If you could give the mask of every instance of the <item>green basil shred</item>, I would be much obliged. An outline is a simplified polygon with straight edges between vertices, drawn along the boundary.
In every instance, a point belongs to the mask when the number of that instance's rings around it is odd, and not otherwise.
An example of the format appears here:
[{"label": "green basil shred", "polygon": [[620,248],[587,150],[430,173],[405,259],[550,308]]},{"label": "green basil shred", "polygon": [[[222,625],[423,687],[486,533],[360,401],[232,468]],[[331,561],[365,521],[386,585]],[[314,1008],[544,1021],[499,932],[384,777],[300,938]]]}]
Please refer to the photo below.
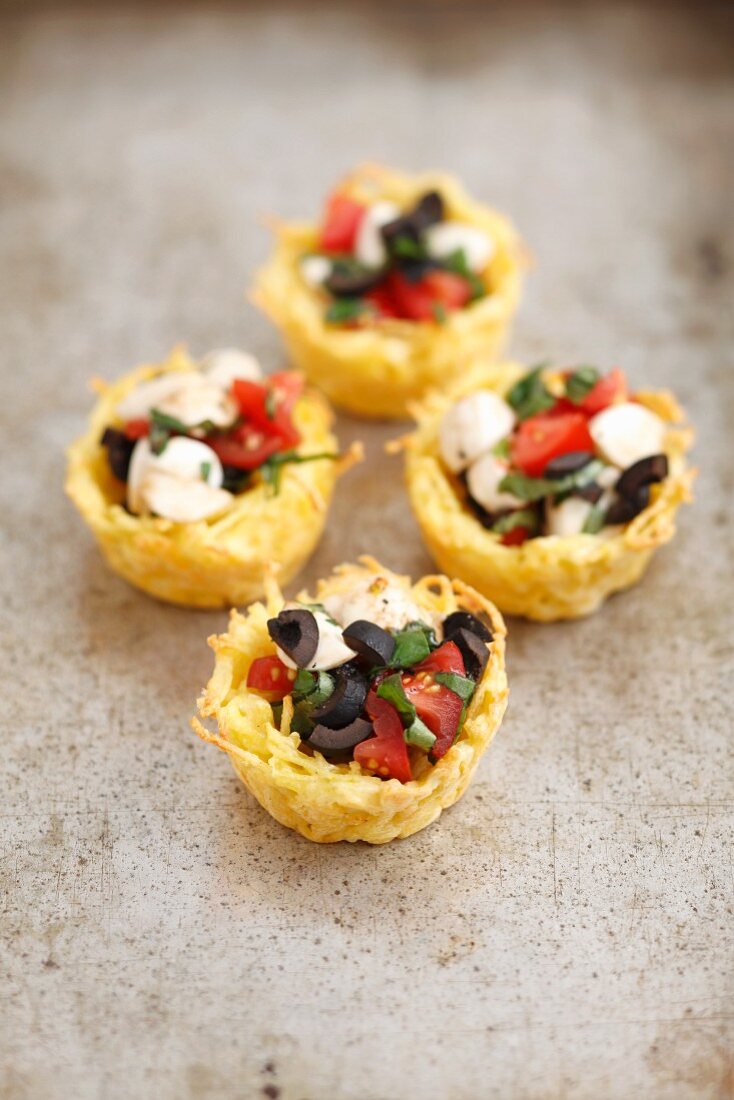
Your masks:
[{"label": "green basil shred", "polygon": [[543,370],[548,367],[549,362],[542,362],[535,367],[514,385],[506,396],[506,400],[516,412],[517,418],[521,421],[546,410],[551,408],[555,403],[556,399],[550,394],[541,377]]}]

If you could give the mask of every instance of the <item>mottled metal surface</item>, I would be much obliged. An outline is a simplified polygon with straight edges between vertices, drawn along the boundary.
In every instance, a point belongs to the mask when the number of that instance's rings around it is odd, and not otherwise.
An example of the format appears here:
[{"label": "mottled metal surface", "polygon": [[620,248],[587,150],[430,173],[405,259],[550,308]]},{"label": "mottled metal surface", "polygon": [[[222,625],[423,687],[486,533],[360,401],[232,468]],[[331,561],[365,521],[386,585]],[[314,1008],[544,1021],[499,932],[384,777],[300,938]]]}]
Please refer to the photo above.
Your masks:
[{"label": "mottled metal surface", "polygon": [[[287,8],[274,4],[248,9],[8,10],[0,23],[0,357],[4,723],[0,795],[0,1096],[7,1098],[276,1098],[291,1100],[473,1100],[477,1098],[722,1100],[734,1091],[732,965],[734,777],[730,742],[731,626],[731,213],[734,106],[731,8],[630,6]],[[63,448],[84,423],[89,375],[112,377],[185,337],[196,351],[232,342],[253,347],[271,367],[282,363],[276,336],[241,300],[248,274],[268,249],[261,214],[309,215],[336,174],[366,155],[409,167],[447,166],[516,219],[538,258],[513,345],[518,355],[624,364],[636,384],[673,385],[699,427],[697,503],[642,585],[584,623],[543,627],[511,623],[511,710],[466,799],[425,833],[383,849],[314,846],[274,824],[242,790],[222,755],[198,742],[186,724],[212,662],[204,640],[225,618],[170,609],[139,595],[109,573],[62,492]],[[366,550],[414,574],[428,568],[393,460],[380,449],[395,430],[340,421],[341,437],[366,439],[370,461],[340,486],[329,529],[307,577]]]}]

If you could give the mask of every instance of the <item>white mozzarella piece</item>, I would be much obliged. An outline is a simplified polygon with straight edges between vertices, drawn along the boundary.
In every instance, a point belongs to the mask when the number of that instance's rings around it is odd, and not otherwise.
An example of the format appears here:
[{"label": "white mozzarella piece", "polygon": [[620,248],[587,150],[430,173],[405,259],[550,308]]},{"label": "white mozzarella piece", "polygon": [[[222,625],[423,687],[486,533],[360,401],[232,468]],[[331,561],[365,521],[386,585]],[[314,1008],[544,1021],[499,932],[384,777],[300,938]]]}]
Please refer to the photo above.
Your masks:
[{"label": "white mozzarella piece", "polygon": [[589,502],[579,497],[570,497],[555,506],[549,500],[546,504],[546,534],[553,536],[567,537],[582,533],[583,526],[592,508]]},{"label": "white mozzarella piece", "polygon": [[[319,630],[317,649],[311,662],[304,666],[309,671],[325,671],[333,669],[349,661],[357,654],[345,644],[342,635],[342,627],[333,621],[322,611],[313,611]],[[276,652],[285,665],[294,670],[299,667],[288,654],[276,646]]]},{"label": "white mozzarella piece", "polygon": [[190,428],[208,420],[217,427],[225,428],[233,424],[239,414],[237,404],[222,386],[210,380],[204,374],[192,373],[187,384],[170,393],[155,405],[156,409],[180,421]]},{"label": "white mozzarella piece", "polygon": [[491,454],[485,454],[469,467],[467,478],[467,487],[472,498],[490,513],[525,507],[525,502],[511,493],[499,490],[499,485],[508,472],[508,466]]},{"label": "white mozzarella piece", "polygon": [[158,407],[159,403],[198,376],[193,372],[184,374],[177,371],[171,371],[140,383],[117,404],[116,413],[121,419],[126,420],[147,417],[152,407]]},{"label": "white mozzarella piece", "polygon": [[[224,510],[232,501],[232,494],[222,490],[223,472],[221,463],[214,451],[202,442],[184,437],[173,437],[159,456],[153,452],[147,438],[138,441],[132,453],[127,482],[127,500],[130,510],[137,514],[151,512],[178,522],[193,522]],[[187,504],[186,493],[191,499]]]},{"label": "white mozzarella piece", "polygon": [[327,257],[316,255],[302,257],[299,265],[302,278],[311,288],[319,288],[324,284],[331,274],[333,269],[333,264]]},{"label": "white mozzarella piece", "polygon": [[229,391],[233,382],[238,379],[258,382],[262,380],[263,374],[257,359],[252,355],[235,348],[223,348],[210,351],[201,362],[201,369],[206,378],[211,382]]},{"label": "white mozzarella piece", "polygon": [[149,511],[158,516],[180,523],[196,522],[209,518],[222,512],[230,506],[233,500],[232,494],[219,488],[213,488],[205,482],[185,480],[161,469],[149,468],[143,477],[140,493]]},{"label": "white mozzarella piece", "polygon": [[608,407],[589,421],[589,430],[596,446],[603,457],[620,469],[625,469],[640,459],[662,452],[666,433],[666,426],[663,420],[650,410],[639,404],[631,402],[625,402]]},{"label": "white mozzarella piece", "polygon": [[469,269],[477,274],[483,271],[495,253],[494,241],[483,231],[473,226],[454,221],[443,221],[430,226],[425,232],[426,249],[432,258],[439,260],[445,259],[460,249],[463,251]]},{"label": "white mozzarella piece", "polygon": [[515,423],[515,415],[512,409],[501,397],[489,390],[479,390],[455,403],[443,417],[439,431],[440,450],[445,463],[454,472],[459,473],[482,455],[490,450],[510,433]]},{"label": "white mozzarella piece", "polygon": [[144,476],[155,457],[147,438],[142,438],[134,445],[129,465],[126,492],[127,506],[133,514],[140,514],[146,509],[141,493],[142,484]]},{"label": "white mozzarella piece", "polygon": [[221,462],[216,453],[204,442],[183,436],[170,438],[160,456],[151,453],[152,465],[183,480],[199,481],[204,479],[208,485],[214,488],[220,488],[223,481],[223,470]]},{"label": "white mozzarella piece", "polygon": [[125,420],[148,416],[153,408],[178,419],[187,426],[193,426],[207,420],[222,428],[232,425],[238,414],[237,405],[222,386],[198,371],[172,372],[141,384],[119,403],[116,410],[118,416]]},{"label": "white mozzarella piece", "polygon": [[379,268],[387,261],[387,251],[380,231],[382,227],[400,216],[400,210],[394,203],[387,201],[379,201],[370,206],[362,217],[358,230],[355,245],[355,257],[367,267]]},{"label": "white mozzarella piece", "polygon": [[406,588],[384,577],[372,575],[361,580],[349,591],[328,596],[323,601],[327,611],[345,628],[358,620],[367,620],[387,630],[400,630],[410,622],[421,621],[434,626],[437,618],[421,607],[414,601]]}]

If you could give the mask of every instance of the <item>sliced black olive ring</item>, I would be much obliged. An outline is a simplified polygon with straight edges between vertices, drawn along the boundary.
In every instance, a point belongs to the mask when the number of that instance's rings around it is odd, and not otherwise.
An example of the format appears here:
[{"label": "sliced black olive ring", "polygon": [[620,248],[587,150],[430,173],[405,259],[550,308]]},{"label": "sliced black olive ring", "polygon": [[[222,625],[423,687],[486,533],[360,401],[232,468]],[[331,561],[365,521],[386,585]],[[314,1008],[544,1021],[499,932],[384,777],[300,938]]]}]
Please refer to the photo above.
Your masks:
[{"label": "sliced black olive ring", "polygon": [[300,668],[305,668],[313,659],[318,648],[319,636],[318,624],[312,612],[306,609],[285,609],[275,618],[268,620],[267,627],[270,637],[281,650]]}]

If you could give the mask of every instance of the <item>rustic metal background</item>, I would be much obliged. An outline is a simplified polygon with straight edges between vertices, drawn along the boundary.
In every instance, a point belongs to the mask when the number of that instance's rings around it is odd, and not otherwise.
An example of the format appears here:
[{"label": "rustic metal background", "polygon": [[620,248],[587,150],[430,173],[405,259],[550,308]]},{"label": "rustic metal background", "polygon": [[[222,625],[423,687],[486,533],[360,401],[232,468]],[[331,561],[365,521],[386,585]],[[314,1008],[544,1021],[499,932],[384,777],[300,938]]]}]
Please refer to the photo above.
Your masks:
[{"label": "rustic metal background", "polygon": [[[0,22],[0,376],[4,714],[0,814],[1,917],[0,1094],[3,1098],[277,1098],[284,1100],[475,1100],[479,1098],[721,1100],[734,1092],[732,966],[734,776],[730,743],[731,623],[732,226],[734,95],[731,6],[414,4],[368,6],[5,7]],[[212,662],[204,641],[226,618],[159,606],[110,575],[62,492],[65,446],[83,426],[89,375],[113,377],[185,338],[196,352],[231,342],[253,348],[272,369],[283,364],[276,335],[242,301],[248,275],[269,248],[261,214],[312,215],[335,175],[366,156],[411,168],[448,166],[517,221],[538,260],[515,331],[517,356],[625,365],[634,384],[673,385],[698,425],[699,498],[642,585],[584,623],[548,626],[510,623],[511,710],[466,799],[424,834],[386,848],[313,846],[270,821],[238,784],[225,758],[197,741],[186,725]],[[305,579],[365,550],[413,574],[429,568],[406,503],[398,462],[381,451],[396,429],[340,419],[342,439],[364,438],[370,460],[340,485],[328,531]]]}]

